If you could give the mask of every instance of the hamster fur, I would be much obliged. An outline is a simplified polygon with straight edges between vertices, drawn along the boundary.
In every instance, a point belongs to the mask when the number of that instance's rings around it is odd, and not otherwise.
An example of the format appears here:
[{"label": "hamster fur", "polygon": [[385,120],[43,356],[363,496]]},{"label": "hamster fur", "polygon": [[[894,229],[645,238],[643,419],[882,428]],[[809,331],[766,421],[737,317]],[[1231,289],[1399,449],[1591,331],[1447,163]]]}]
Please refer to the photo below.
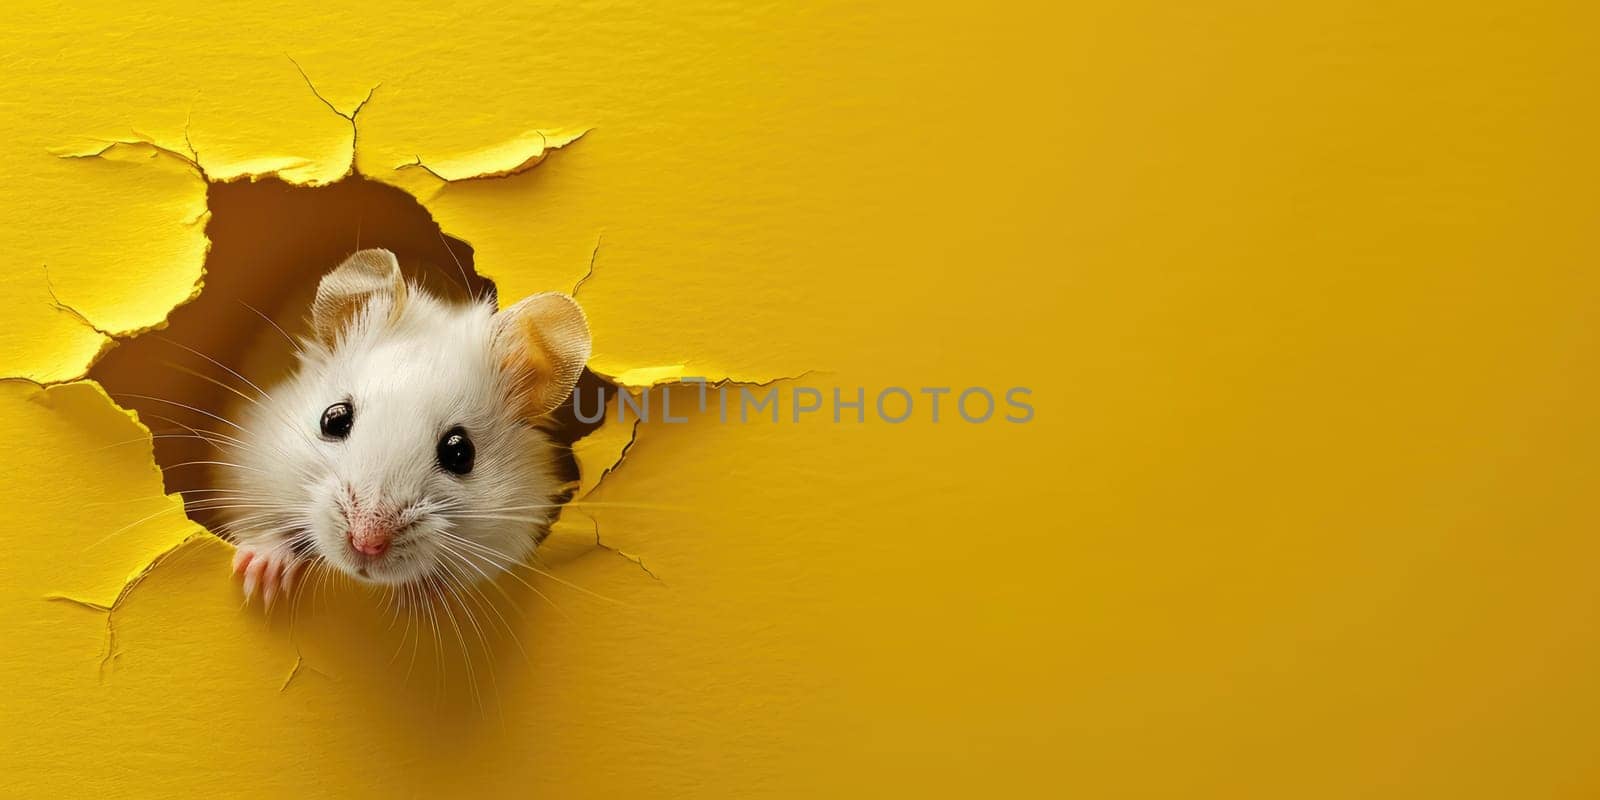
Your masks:
[{"label": "hamster fur", "polygon": [[559,487],[548,437],[533,423],[568,398],[589,353],[589,334],[581,311],[571,298],[557,293],[534,295],[500,312],[490,302],[451,303],[403,281],[394,254],[381,250],[360,251],[322,279],[312,311],[313,335],[302,339],[293,376],[239,408],[240,428],[218,474],[221,492],[233,505],[224,528],[238,544],[233,571],[243,577],[247,601],[259,588],[266,606],[286,591],[307,564],[319,561],[363,581],[394,586],[438,580],[469,583],[485,579],[524,561],[556,514]]}]

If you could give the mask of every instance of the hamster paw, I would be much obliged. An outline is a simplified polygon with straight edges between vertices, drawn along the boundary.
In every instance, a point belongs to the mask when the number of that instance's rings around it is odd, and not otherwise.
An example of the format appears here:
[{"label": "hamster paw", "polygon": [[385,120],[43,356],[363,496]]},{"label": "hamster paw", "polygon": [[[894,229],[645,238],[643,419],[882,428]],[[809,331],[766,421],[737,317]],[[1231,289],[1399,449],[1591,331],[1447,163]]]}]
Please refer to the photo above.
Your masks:
[{"label": "hamster paw", "polygon": [[248,545],[240,545],[233,560],[233,575],[243,575],[243,588],[246,604],[252,600],[257,588],[261,590],[264,609],[270,610],[275,598],[290,591],[301,567],[301,561],[287,548],[266,548]]}]

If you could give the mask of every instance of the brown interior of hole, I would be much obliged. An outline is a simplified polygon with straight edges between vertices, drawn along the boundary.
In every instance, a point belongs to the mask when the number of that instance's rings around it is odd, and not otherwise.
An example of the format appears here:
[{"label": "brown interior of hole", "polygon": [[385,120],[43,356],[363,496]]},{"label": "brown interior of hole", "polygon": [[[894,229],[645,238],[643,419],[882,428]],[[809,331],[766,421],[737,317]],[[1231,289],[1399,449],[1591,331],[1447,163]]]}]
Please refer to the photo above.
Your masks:
[{"label": "brown interior of hole", "polygon": [[[239,401],[237,393],[256,394],[250,383],[269,391],[295,367],[289,338],[305,334],[309,304],[319,278],[360,247],[382,247],[395,252],[408,279],[435,294],[459,300],[495,295],[494,285],[474,272],[472,247],[444,235],[429,213],[412,196],[398,189],[356,176],[324,187],[300,187],[275,179],[212,184],[209,188],[206,233],[211,243],[200,297],[172,312],[166,328],[122,342],[89,371],[122,407],[135,409],[154,434],[154,453],[169,493],[212,488],[212,466],[203,462],[219,460],[217,447],[193,433],[237,435],[223,417]],[[602,423],[580,424],[568,403],[542,426],[551,430],[563,480],[575,481],[579,475],[569,445]],[[217,517],[191,504],[204,495],[188,493],[190,518],[215,530]],[[586,371],[579,385],[591,397],[602,380]]]}]

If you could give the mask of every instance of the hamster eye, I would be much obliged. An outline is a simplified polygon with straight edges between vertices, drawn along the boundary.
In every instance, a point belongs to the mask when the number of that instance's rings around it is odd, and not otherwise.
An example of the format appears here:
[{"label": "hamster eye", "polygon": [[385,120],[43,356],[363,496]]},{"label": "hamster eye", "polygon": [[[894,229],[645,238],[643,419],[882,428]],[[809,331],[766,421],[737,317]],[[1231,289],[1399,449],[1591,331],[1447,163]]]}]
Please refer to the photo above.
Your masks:
[{"label": "hamster eye", "polygon": [[334,439],[345,439],[349,434],[353,424],[353,408],[348,402],[341,402],[328,406],[322,414],[320,425],[323,436]]},{"label": "hamster eye", "polygon": [[447,431],[437,445],[437,460],[440,467],[457,475],[465,475],[472,470],[475,458],[475,448],[464,429],[458,426]]}]

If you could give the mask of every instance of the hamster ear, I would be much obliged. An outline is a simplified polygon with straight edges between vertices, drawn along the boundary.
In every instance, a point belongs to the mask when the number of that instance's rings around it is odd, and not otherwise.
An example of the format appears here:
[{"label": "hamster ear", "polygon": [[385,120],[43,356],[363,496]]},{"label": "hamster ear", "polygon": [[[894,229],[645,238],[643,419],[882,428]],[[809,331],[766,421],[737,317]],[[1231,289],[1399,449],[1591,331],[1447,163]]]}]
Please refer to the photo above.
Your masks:
[{"label": "hamster ear", "polygon": [[331,344],[336,340],[339,332],[372,298],[385,297],[391,301],[390,320],[396,318],[403,309],[408,292],[395,255],[388,250],[375,248],[357,251],[320,280],[311,310],[313,331],[321,341]]},{"label": "hamster ear", "polygon": [[584,313],[573,298],[560,292],[547,292],[530,296],[497,313],[494,319],[494,344],[503,369],[511,376],[523,419],[534,419],[555,410],[569,397],[590,355],[591,341]]}]

